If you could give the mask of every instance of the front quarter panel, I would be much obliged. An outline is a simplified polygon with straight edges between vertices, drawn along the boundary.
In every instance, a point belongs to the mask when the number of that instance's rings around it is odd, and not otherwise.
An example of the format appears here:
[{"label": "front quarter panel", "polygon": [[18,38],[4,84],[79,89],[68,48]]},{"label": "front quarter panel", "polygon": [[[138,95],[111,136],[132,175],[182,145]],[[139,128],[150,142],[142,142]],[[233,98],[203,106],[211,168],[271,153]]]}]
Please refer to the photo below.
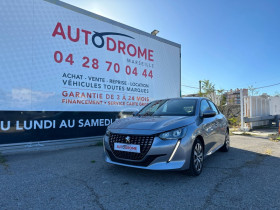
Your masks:
[{"label": "front quarter panel", "polygon": [[198,134],[199,135],[200,133],[196,123],[194,123],[190,125],[189,124],[186,136],[181,140],[181,145],[178,150],[178,151],[174,157],[173,159],[175,160],[178,159],[182,159],[184,158],[179,156],[182,154],[183,154],[185,159],[185,163],[182,168],[182,170],[184,170],[189,169],[191,156],[192,151],[192,147],[195,140]]}]

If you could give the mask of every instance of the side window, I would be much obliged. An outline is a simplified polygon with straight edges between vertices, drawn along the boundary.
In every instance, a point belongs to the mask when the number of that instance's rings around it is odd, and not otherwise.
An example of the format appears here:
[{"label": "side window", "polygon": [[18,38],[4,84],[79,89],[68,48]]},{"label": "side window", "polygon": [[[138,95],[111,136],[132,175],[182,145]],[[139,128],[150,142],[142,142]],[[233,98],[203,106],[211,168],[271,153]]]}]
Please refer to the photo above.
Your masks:
[{"label": "side window", "polygon": [[208,101],[212,110],[216,112],[216,114],[219,114],[219,112],[213,102],[209,101]]},{"label": "side window", "polygon": [[201,114],[206,111],[208,110],[212,110],[211,109],[207,101],[206,100],[202,100],[201,103],[200,108],[200,112]]}]

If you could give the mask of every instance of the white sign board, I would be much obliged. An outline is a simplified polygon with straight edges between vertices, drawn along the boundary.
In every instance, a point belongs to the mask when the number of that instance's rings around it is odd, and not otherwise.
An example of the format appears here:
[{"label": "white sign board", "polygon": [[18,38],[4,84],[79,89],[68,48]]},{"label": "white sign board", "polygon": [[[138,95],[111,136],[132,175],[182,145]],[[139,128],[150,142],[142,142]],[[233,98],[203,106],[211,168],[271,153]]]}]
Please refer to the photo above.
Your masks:
[{"label": "white sign board", "polygon": [[180,96],[180,45],[175,45],[152,38],[142,33],[138,33],[136,29],[130,30],[114,22],[100,20],[83,10],[76,10],[47,1],[39,0],[10,0],[0,2],[1,11],[0,16],[1,51],[0,60],[1,81],[0,86],[0,110],[27,111],[101,111],[105,112],[116,111],[131,111],[138,110],[152,100]]}]

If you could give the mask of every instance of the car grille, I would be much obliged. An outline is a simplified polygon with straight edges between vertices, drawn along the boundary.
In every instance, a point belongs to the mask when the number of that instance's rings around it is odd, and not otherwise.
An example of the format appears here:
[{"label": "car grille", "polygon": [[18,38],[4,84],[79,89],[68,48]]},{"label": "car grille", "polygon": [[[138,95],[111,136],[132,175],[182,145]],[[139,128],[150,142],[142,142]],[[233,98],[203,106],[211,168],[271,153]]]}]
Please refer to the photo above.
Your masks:
[{"label": "car grille", "polygon": [[146,167],[150,165],[150,163],[152,163],[156,158],[167,155],[165,154],[153,155],[149,155],[144,158],[143,160],[139,161],[133,161],[129,160],[121,159],[116,158],[110,150],[106,149],[107,152],[110,157],[110,158],[112,161],[124,164],[138,166]]},{"label": "car grille", "polygon": [[155,136],[141,136],[129,135],[130,139],[130,144],[133,144],[140,145],[140,153],[135,153],[131,152],[121,151],[114,150],[114,143],[127,143],[125,139],[128,135],[115,134],[111,134],[109,138],[109,141],[110,147],[114,155],[119,158],[126,159],[135,160],[139,160],[143,159],[150,149],[153,143],[154,137]]}]

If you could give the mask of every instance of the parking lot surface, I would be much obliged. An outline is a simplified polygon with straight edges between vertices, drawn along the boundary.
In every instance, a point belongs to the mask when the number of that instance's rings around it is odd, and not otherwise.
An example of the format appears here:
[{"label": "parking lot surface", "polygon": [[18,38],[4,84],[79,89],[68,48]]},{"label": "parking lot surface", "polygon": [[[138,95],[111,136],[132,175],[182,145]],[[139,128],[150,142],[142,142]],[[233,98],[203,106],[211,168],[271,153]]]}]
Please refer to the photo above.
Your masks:
[{"label": "parking lot surface", "polygon": [[21,154],[5,156],[0,166],[0,209],[149,209],[220,209],[224,208],[237,209],[280,209],[280,142],[274,142],[267,139],[242,136],[231,136],[231,150],[227,153],[217,152],[205,160],[203,173],[198,177],[190,177],[181,172],[175,171],[151,171],[112,165],[104,162],[103,157],[103,148],[99,146],[92,146],[45,152],[32,152]]}]

